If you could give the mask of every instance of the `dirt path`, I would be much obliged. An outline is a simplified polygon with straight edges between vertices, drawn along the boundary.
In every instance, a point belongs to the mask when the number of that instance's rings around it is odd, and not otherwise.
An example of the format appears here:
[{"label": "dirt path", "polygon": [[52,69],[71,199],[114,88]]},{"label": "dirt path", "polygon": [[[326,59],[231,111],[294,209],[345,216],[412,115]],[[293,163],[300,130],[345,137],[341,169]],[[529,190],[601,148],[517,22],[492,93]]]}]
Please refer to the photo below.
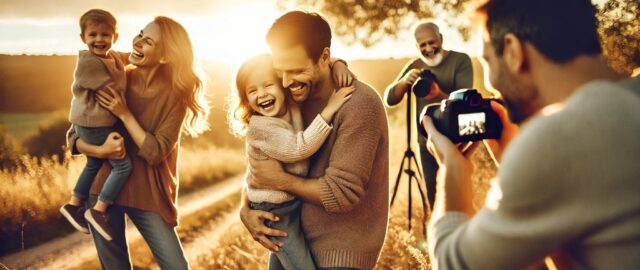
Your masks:
[{"label": "dirt path", "polygon": [[[206,242],[211,242],[210,238],[223,233],[237,218],[235,212],[239,199],[239,193],[242,183],[242,176],[235,176],[212,186],[195,192],[180,198],[181,221],[178,231],[187,255],[197,253],[197,245],[203,245],[200,235],[207,235]],[[91,237],[78,232],[0,259],[1,262],[11,269],[99,269],[100,265],[97,259],[97,254]],[[137,268],[147,268],[154,265],[151,253],[133,224],[129,221],[126,232],[133,264]]]}]

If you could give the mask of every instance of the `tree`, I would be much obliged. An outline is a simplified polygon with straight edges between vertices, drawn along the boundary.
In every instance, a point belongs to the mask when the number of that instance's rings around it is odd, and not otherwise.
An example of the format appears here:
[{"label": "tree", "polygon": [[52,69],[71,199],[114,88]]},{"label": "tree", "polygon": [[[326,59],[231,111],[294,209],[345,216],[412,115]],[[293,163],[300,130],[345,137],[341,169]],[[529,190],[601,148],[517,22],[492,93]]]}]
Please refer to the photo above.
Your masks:
[{"label": "tree", "polygon": [[387,0],[383,1],[373,0],[352,0],[338,1],[326,0],[322,1],[310,0],[277,0],[281,8],[288,6],[293,2],[295,6],[302,6],[317,10],[328,17],[329,22],[341,22],[332,24],[332,30],[341,40],[348,44],[360,43],[365,47],[369,47],[388,37],[397,38],[401,29],[410,29],[413,23],[421,19],[439,18],[444,20],[448,25],[458,29],[464,38],[468,38],[469,29],[467,21],[461,20],[455,16],[445,16],[452,14],[462,14],[464,10],[464,4],[470,0],[428,0],[424,1],[416,0]]},{"label": "tree", "polygon": [[611,66],[618,71],[629,74],[640,66],[640,1],[616,0],[608,0],[603,5],[599,6],[600,10],[598,15],[599,23],[599,31],[605,56],[608,60]]},{"label": "tree", "polygon": [[[474,0],[387,0],[383,1],[371,0],[346,0],[342,1],[326,0],[322,1],[312,0],[278,0],[278,4],[282,9],[286,6],[305,6],[319,11],[326,16],[330,22],[341,22],[332,26],[334,33],[343,41],[348,44],[359,43],[365,47],[369,47],[381,41],[385,38],[397,38],[401,30],[409,29],[415,21],[423,19],[441,19],[449,26],[458,30],[465,40],[469,38],[470,20],[464,14],[468,5],[478,2]],[[599,32],[601,36],[604,53],[613,68],[620,72],[629,74],[636,68],[640,66],[640,5],[640,1],[618,0],[607,0],[602,4],[598,5],[599,10],[598,17],[600,24]]]}]

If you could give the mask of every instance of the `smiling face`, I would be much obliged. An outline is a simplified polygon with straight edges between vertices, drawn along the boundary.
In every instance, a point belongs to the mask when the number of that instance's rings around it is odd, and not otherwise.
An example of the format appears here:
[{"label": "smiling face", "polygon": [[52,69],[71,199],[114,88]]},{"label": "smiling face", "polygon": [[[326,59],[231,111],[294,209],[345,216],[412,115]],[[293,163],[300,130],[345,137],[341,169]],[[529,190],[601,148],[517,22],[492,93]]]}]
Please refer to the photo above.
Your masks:
[{"label": "smiling face", "polygon": [[87,45],[89,52],[97,56],[102,57],[106,57],[111,48],[113,44],[117,39],[117,35],[113,28],[104,23],[100,23],[91,21],[88,21],[85,27],[81,36],[82,41]]},{"label": "smiling face", "polygon": [[273,60],[274,68],[278,76],[282,78],[282,86],[290,91],[293,99],[296,103],[301,103],[308,99],[312,92],[319,86],[321,78],[321,70],[319,65],[313,62],[302,45],[297,45],[289,48],[272,48]]},{"label": "smiling face", "polygon": [[285,102],[284,88],[280,87],[280,83],[272,68],[268,67],[269,68],[257,68],[249,74],[246,80],[246,87],[245,92],[249,105],[253,111],[263,116],[276,117],[280,117],[284,115],[287,110]]},{"label": "smiling face", "polygon": [[423,27],[415,31],[416,45],[420,52],[423,58],[430,60],[434,60],[442,55],[442,41],[440,36],[432,29],[427,27]]},{"label": "smiling face", "polygon": [[129,57],[130,63],[139,67],[147,67],[159,65],[163,59],[161,44],[161,33],[160,26],[154,22],[150,22],[133,40],[133,50]]}]

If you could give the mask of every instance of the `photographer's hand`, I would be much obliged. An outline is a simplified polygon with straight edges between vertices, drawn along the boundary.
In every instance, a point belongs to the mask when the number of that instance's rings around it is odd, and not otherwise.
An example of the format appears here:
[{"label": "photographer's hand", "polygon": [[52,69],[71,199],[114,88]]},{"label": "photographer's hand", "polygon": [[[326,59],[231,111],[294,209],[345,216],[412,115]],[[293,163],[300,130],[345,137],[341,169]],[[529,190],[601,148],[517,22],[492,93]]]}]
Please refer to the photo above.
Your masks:
[{"label": "photographer's hand", "polygon": [[498,167],[501,159],[502,154],[508,145],[511,141],[519,132],[519,126],[511,122],[506,108],[499,103],[495,101],[491,101],[491,105],[492,109],[496,112],[499,117],[503,127],[500,139],[496,140],[484,140],[485,146],[489,149],[491,149],[491,155],[494,162]]},{"label": "photographer's hand", "polygon": [[434,156],[440,166],[438,174],[436,197],[434,208],[434,216],[441,215],[448,211],[453,211],[464,212],[470,215],[474,212],[472,204],[472,197],[473,199],[471,177],[473,170],[473,166],[470,160],[470,156],[479,144],[476,142],[472,144],[458,145],[453,144],[446,136],[437,131],[430,117],[424,116],[422,122],[423,126],[429,135],[428,140],[427,147]]},{"label": "photographer's hand", "polygon": [[414,68],[405,74],[400,81],[400,82],[405,84],[409,89],[413,84],[420,76],[421,70],[419,69]]},{"label": "photographer's hand", "polygon": [[421,70],[419,69],[414,69],[416,68],[409,70],[403,77],[399,79],[395,85],[395,87],[393,90],[393,95],[397,100],[401,100],[407,91],[409,91],[414,82],[418,79],[421,72]]}]

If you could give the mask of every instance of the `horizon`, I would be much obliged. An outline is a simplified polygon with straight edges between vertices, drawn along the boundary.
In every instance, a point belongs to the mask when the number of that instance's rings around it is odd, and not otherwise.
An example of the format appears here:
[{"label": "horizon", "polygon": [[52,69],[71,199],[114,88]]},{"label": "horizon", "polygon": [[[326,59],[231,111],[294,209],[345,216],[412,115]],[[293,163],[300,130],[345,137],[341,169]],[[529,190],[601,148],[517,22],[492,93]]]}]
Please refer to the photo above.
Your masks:
[{"label": "horizon", "polygon": [[[0,54],[13,55],[77,55],[78,50],[87,49],[80,39],[77,20],[83,12],[91,8],[103,8],[112,12],[118,21],[119,39],[112,48],[117,51],[131,51],[131,39],[149,22],[158,14],[173,18],[182,24],[190,35],[195,52],[200,59],[233,64],[237,64],[254,55],[270,51],[263,38],[273,21],[287,10],[304,8],[290,3],[279,10],[275,0],[245,0],[233,2],[191,0],[176,4],[167,0],[160,0],[167,5],[146,7],[141,0],[97,1],[90,3],[68,0],[53,4],[34,0],[0,4],[0,35],[4,37],[0,42]],[[397,39],[390,37],[366,49],[359,44],[347,45],[334,34],[332,41],[332,55],[347,60],[401,59],[418,56],[413,35],[409,29],[400,31]],[[473,56],[480,56],[480,37],[474,33],[468,41],[464,41],[458,31],[447,27],[444,23],[434,20],[441,28],[444,38],[444,49],[461,51]],[[330,25],[337,24],[328,18]]]}]

